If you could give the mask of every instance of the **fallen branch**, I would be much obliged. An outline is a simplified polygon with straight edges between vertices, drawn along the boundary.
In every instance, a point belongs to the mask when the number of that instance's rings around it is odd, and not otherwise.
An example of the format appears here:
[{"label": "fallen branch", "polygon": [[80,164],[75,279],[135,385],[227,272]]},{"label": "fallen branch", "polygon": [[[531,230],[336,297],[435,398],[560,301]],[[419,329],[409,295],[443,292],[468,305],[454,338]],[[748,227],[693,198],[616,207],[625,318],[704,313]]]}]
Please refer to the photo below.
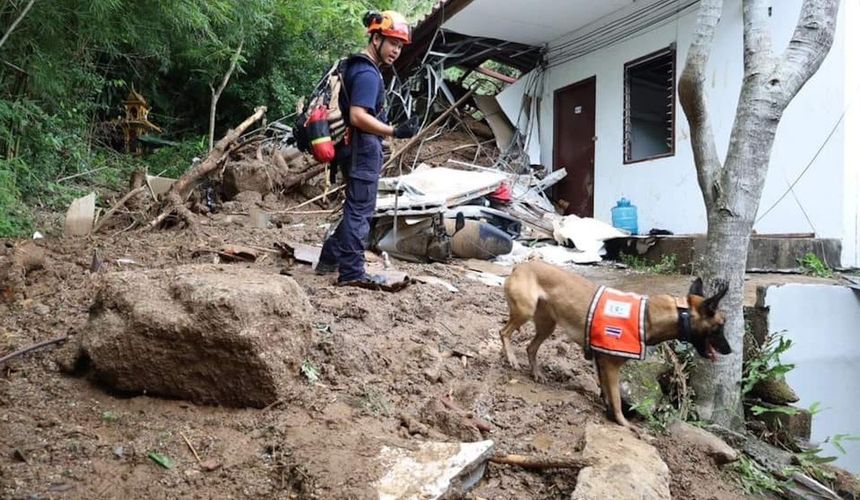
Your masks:
[{"label": "fallen branch", "polygon": [[532,457],[514,454],[496,454],[488,460],[493,463],[508,465],[513,465],[529,469],[542,469],[557,468],[580,469],[591,465],[591,461],[580,456],[567,458],[550,458]]},{"label": "fallen branch", "polygon": [[92,233],[98,232],[104,225],[114,214],[118,210],[130,199],[146,189],[147,185],[142,185],[130,191],[124,196],[110,209],[106,212],[104,216],[100,218],[93,228]]},{"label": "fallen branch", "polygon": [[226,135],[217,142],[204,160],[181,176],[172,186],[164,198],[164,203],[162,207],[162,213],[150,223],[150,228],[155,228],[174,211],[190,228],[196,228],[192,213],[184,206],[184,202],[193,187],[201,180],[219,168],[221,160],[225,157],[232,144],[241,137],[245,130],[262,117],[266,111],[266,106],[261,106],[256,109],[254,113],[234,129],[229,130]]},{"label": "fallen branch", "polygon": [[329,191],[323,193],[306,201],[292,207],[279,211],[271,212],[274,214],[290,213],[298,209],[320,200],[325,197],[331,194],[335,193],[339,191],[345,187],[345,185],[341,185]]},{"label": "fallen branch", "polygon": [[189,440],[184,434],[180,432],[180,435],[185,442],[199,464],[201,463],[201,459],[199,456],[197,452]]},{"label": "fallen branch", "polygon": [[68,335],[64,335],[64,336],[53,339],[40,342],[11,353],[7,355],[0,358],[0,364],[6,363],[8,361],[14,358],[43,347],[59,343],[64,341],[68,339]]}]

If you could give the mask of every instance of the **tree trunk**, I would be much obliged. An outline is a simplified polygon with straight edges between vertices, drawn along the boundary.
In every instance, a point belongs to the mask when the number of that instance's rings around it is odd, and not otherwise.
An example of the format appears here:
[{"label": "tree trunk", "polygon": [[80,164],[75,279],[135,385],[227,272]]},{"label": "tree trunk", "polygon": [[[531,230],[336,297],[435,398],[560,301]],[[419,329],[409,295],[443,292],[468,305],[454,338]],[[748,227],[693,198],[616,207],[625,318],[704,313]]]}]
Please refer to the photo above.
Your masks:
[{"label": "tree trunk", "polygon": [[705,98],[706,67],[714,34],[722,8],[722,0],[701,0],[696,32],[679,85],[679,97],[691,129],[691,139],[700,187],[705,201],[708,223],[707,245],[698,268],[709,293],[718,278],[730,284],[728,293],[721,303],[726,319],[725,332],[733,353],[714,362],[698,361],[691,376],[700,418],[728,427],[737,428],[742,425],[741,384],[744,327],[743,308],[743,286],[749,242],[766,177],[777,127],[784,110],[806,81],[818,70],[833,42],[839,0],[805,0],[793,38],[782,57],[775,57],[772,53],[768,10],[770,0],[743,0],[744,33],[744,78],[725,162],[721,166],[716,150]]},{"label": "tree trunk", "polygon": [[210,85],[212,95],[210,108],[209,133],[209,150],[212,150],[214,142],[214,131],[217,105],[218,101],[230,78],[235,68],[242,51],[244,40],[241,40],[235,53],[231,59],[231,62],[227,72],[225,74],[220,85],[217,90]]}]

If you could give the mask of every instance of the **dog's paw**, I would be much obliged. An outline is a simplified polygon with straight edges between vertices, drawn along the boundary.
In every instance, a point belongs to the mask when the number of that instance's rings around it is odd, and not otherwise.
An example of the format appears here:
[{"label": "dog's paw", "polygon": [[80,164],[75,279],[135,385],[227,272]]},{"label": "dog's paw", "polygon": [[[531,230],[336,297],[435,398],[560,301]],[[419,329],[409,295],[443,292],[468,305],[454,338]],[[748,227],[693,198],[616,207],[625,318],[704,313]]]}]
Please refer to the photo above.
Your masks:
[{"label": "dog's paw", "polygon": [[520,366],[515,357],[511,355],[507,355],[506,358],[509,365],[513,370],[519,370]]}]

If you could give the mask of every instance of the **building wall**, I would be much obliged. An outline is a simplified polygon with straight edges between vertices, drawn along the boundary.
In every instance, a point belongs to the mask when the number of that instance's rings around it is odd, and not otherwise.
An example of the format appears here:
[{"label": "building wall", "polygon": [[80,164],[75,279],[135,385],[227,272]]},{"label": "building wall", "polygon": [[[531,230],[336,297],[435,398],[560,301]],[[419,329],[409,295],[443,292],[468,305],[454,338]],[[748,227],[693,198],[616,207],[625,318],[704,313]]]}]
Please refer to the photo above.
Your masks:
[{"label": "building wall", "polygon": [[845,99],[846,112],[843,137],[855,139],[844,141],[843,147],[844,163],[844,213],[843,262],[860,268],[860,160],[856,155],[857,140],[860,136],[860,33],[857,29],[860,25],[860,0],[843,0],[842,5],[845,17],[845,25],[854,28],[845,30],[845,47],[843,57],[846,74]]},{"label": "building wall", "polygon": [[[822,410],[813,417],[812,440],[819,443],[838,434],[860,435],[860,401],[857,397],[857,382],[860,378],[860,309],[860,292],[841,286],[791,284],[768,288],[765,303],[768,308],[769,329],[771,333],[784,331],[793,344],[781,358],[782,363],[794,364],[795,368],[786,375],[786,380],[800,398],[797,406],[808,408],[816,402]],[[836,464],[856,474],[860,474],[860,441],[847,441],[842,444],[848,453],[843,455],[829,443],[825,445],[825,455],[838,457]]]},{"label": "building wall", "polygon": [[[677,234],[705,232],[706,228],[705,210],[698,184],[690,143],[689,126],[676,98],[676,154],[671,157],[627,165],[623,165],[623,68],[625,63],[676,42],[679,75],[695,28],[697,8],[692,8],[671,20],[648,31],[554,67],[535,78],[541,81],[540,136],[541,162],[548,166],[553,160],[553,93],[558,89],[592,76],[596,77],[596,131],[594,217],[609,222],[611,208],[620,197],[627,197],[638,207],[640,231],[646,232],[652,228],[669,229]],[[857,162],[849,166],[846,161],[845,124],[840,122],[831,138],[827,139],[845,109],[846,53],[844,31],[846,9],[841,9],[836,41],[829,57],[786,110],[777,134],[755,228],[758,233],[814,233],[819,237],[844,239],[843,265],[860,265],[857,255]],[[722,19],[717,31],[707,73],[711,116],[718,152],[725,157],[742,79],[742,13],[740,0],[726,0]],[[787,45],[798,19],[802,0],[781,0],[773,3],[772,28],[774,52],[780,54]],[[506,113],[518,106],[525,84],[508,88],[499,98]],[[559,44],[578,35],[571,33],[555,43]],[[824,144],[816,160],[809,163]],[[584,34],[595,27],[582,28]]]}]

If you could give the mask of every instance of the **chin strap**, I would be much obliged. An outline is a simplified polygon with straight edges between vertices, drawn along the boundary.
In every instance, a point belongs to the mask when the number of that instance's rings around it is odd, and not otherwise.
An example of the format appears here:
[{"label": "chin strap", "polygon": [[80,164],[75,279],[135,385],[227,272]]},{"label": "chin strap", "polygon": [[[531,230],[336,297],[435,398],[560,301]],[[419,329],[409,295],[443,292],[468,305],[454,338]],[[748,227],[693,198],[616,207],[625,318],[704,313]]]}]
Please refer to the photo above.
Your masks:
[{"label": "chin strap", "polygon": [[383,36],[381,43],[380,41],[379,47],[373,44],[371,44],[374,50],[375,56],[376,61],[378,66],[382,66],[383,64],[382,56],[380,50],[381,45],[384,43],[385,39]]}]

